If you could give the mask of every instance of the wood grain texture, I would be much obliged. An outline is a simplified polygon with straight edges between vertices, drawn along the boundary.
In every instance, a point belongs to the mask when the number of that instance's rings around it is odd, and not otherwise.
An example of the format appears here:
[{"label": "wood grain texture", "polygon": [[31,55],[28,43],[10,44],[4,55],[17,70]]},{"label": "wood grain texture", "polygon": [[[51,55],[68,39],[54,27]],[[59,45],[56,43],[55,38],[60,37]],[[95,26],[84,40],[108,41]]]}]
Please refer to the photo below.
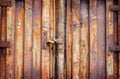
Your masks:
[{"label": "wood grain texture", "polygon": [[[118,36],[119,34],[118,39],[118,45],[120,45],[120,12],[118,12]],[[120,79],[120,52],[118,55],[118,79]],[[120,5],[120,0],[118,0],[118,5]]]},{"label": "wood grain texture", "polygon": [[23,32],[24,28],[24,10],[23,6],[24,8],[23,2],[16,2],[16,9],[15,13],[16,11],[15,18],[15,79],[23,79],[23,39],[24,33],[23,35],[24,30]]},{"label": "wood grain texture", "polygon": [[[114,40],[113,38],[113,44],[118,44],[118,12],[116,11],[112,11],[113,13],[113,31],[114,29],[113,33],[114,37],[113,35]],[[113,52],[113,71],[114,77],[113,75],[114,79],[119,79],[117,78],[118,74],[118,56],[117,52]],[[118,5],[117,2],[118,4],[117,0],[113,0],[113,5]]]},{"label": "wood grain texture", "polygon": [[24,32],[25,30],[24,35],[24,79],[31,79],[32,77],[32,52],[33,54],[32,49],[32,3],[33,5],[32,0],[25,0],[25,25]]},{"label": "wood grain texture", "polygon": [[50,9],[50,0],[42,0],[42,79],[49,79],[50,77],[50,70],[49,72],[50,68],[49,70],[50,60],[49,62],[50,58],[50,55],[49,52],[50,54],[49,50],[49,46],[47,44],[47,40],[49,39],[49,35],[50,23],[50,13],[49,15]]},{"label": "wood grain texture", "polygon": [[[50,0],[50,28],[49,35],[50,33],[49,39],[51,40],[55,38],[55,31],[56,33],[55,28],[56,28],[55,23],[55,0]],[[55,48],[55,44],[48,44],[50,45],[49,50],[50,48],[50,78],[54,79],[55,77],[55,70],[56,72],[55,67],[55,60],[56,62],[55,57],[55,51],[56,53]]]},{"label": "wood grain texture", "polygon": [[10,41],[11,46],[12,47],[7,49],[7,53],[8,55],[6,57],[6,79],[14,79],[15,74],[14,69],[15,65],[14,67],[15,61],[15,51],[14,53],[15,47],[14,49],[15,45],[14,47],[15,39],[14,41],[15,37],[14,39],[15,35],[14,33],[15,31],[15,0],[12,0],[11,4],[12,3],[11,7],[8,7],[7,10],[7,41]]},{"label": "wood grain texture", "polygon": [[[50,37],[49,35],[50,40],[53,39],[54,39],[54,34],[53,36],[54,32],[54,28],[53,30],[54,26],[54,0],[50,0],[50,32],[49,30]],[[49,47],[50,53],[50,63],[49,67],[50,71],[50,78],[53,78],[53,72],[54,74],[53,67],[53,62],[54,56],[53,58],[54,54],[53,48],[54,44],[48,44],[51,46]]]},{"label": "wood grain texture", "polygon": [[82,0],[81,3],[81,7],[80,5],[81,9],[81,12],[80,10],[81,16],[81,22],[80,20],[81,24],[81,28],[80,31],[81,29],[80,34],[81,35],[80,42],[80,78],[83,79],[88,79],[88,51],[89,51],[88,47],[89,43],[88,38],[89,40],[88,35],[88,27],[89,29],[88,24],[88,1],[86,0]]},{"label": "wood grain texture", "polygon": [[[6,19],[5,14],[1,14],[0,10],[0,21],[3,20],[0,23],[0,34],[0,40],[6,40],[10,41],[11,48],[7,48],[7,52],[6,52],[0,48],[0,74],[0,79],[53,79],[115,79],[120,78],[120,53],[118,57],[116,52],[111,52],[109,47],[112,46],[113,42],[119,45],[119,41],[120,37],[119,34],[120,27],[119,29],[120,22],[119,17],[120,19],[120,13],[114,12],[110,10],[110,6],[114,4],[112,3],[117,0],[12,0],[12,6],[7,8],[7,28],[6,25]],[[56,44],[47,44],[47,40],[52,40],[52,38],[62,38],[63,43],[59,44],[57,41]],[[5,5],[1,11],[5,13]],[[120,1],[118,0],[118,5]],[[113,31],[115,29],[118,31]],[[117,21],[118,18],[118,23]]]},{"label": "wood grain texture", "polygon": [[67,79],[72,79],[72,0],[67,0],[67,14],[66,25],[67,23],[66,28],[66,47],[67,61]]},{"label": "wood grain texture", "polygon": [[[7,35],[6,32],[7,34],[6,28],[7,30],[6,22],[7,24],[7,16],[6,18],[7,14],[6,11],[7,13],[7,8],[5,7],[1,7],[1,39],[0,40],[3,41],[7,41]],[[0,57],[0,79],[5,79],[6,77],[6,72],[5,74],[6,70],[6,49],[0,49],[0,54],[1,52]]]},{"label": "wood grain texture", "polygon": [[32,68],[33,66],[32,70],[33,68],[32,73],[32,79],[40,79],[40,73],[41,61],[40,63],[41,59],[40,61],[41,57],[41,45],[42,47],[41,42],[41,30],[42,32],[41,27],[41,0],[34,0],[33,3],[33,16],[32,14],[33,18],[33,35],[32,33],[33,37],[33,42],[32,47],[33,45],[32,53],[33,51],[32,58],[33,56],[32,64],[33,62]]},{"label": "wood grain texture", "polygon": [[105,68],[106,64],[105,66],[105,1],[103,0],[98,0],[97,7],[97,52],[98,50],[97,55],[97,79],[105,79],[105,70],[106,72]]},{"label": "wood grain texture", "polygon": [[[59,6],[58,4],[59,8],[58,19],[58,30],[57,28],[58,33],[57,38],[59,38],[63,40],[66,38],[64,38],[65,32],[65,28],[64,30],[65,26],[65,0],[58,0],[59,2]],[[58,66],[59,64],[58,69],[58,79],[64,79],[65,78],[65,74],[64,70],[65,66],[64,61],[65,63],[65,57],[64,59],[65,55],[65,49],[64,51],[65,47],[64,44],[65,44],[64,40],[63,43],[59,44],[56,45],[58,45],[57,49],[58,57]]]},{"label": "wood grain texture", "polygon": [[107,73],[106,74],[107,78],[105,79],[113,79],[113,52],[110,52],[109,50],[109,46],[112,45],[113,39],[113,12],[110,11],[109,6],[111,6],[113,4],[113,0],[106,0],[106,64],[107,68],[106,66],[107,70]]},{"label": "wood grain texture", "polygon": [[72,75],[73,79],[79,79],[80,77],[80,72],[79,74],[80,70],[80,36],[81,38],[80,31],[80,26],[81,28],[80,23],[80,16],[81,18],[80,13],[80,0],[73,0],[72,3],[72,41],[73,39],[72,43],[73,41],[72,46],[72,54],[73,52],[72,57],[73,57],[72,60],[73,61],[72,64],[72,72],[73,74]]},{"label": "wood grain texture", "polygon": [[90,24],[90,79],[97,79],[97,67],[98,69],[97,64],[97,52],[98,54],[97,45],[97,0],[90,0],[90,7],[89,5],[90,14],[89,12],[90,18],[90,22],[89,20]]}]

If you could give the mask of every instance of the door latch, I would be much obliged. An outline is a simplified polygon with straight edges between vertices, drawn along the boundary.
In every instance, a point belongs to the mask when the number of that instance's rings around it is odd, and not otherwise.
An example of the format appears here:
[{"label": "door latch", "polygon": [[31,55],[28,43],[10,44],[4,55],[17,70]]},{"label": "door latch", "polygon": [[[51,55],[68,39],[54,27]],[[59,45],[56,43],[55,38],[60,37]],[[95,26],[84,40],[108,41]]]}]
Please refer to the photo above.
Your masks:
[{"label": "door latch", "polygon": [[62,44],[63,42],[62,38],[56,38],[58,39],[54,38],[52,39],[47,41],[47,44],[56,44],[54,43],[58,44]]}]

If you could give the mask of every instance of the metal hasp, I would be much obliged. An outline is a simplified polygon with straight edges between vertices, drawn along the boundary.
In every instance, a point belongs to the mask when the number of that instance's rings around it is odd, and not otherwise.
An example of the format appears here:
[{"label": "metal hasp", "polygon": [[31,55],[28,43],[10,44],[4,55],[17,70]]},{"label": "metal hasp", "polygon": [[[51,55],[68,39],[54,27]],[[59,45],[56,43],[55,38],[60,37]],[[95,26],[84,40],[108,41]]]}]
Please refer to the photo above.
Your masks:
[{"label": "metal hasp", "polygon": [[[7,42],[6,38],[8,37],[4,34],[2,33],[7,33],[6,30],[7,30],[7,26],[6,28],[7,22],[7,7],[11,6],[11,0],[0,0],[1,13],[0,17],[1,15],[1,19],[0,32],[0,49],[3,48],[9,48],[10,47],[10,43],[8,42]],[[6,31],[5,32],[4,32],[2,31]],[[2,29],[4,28],[4,30]],[[4,35],[6,36],[3,36]]]},{"label": "metal hasp", "polygon": [[63,42],[62,38],[59,38],[55,39],[47,40],[47,44],[52,44],[57,43],[58,44],[62,44]]},{"label": "metal hasp", "polygon": [[[110,44],[110,48],[109,48],[111,52],[120,52],[120,45],[119,45],[115,43],[114,42],[111,46]],[[116,12],[120,11],[120,5],[112,5],[111,7],[110,5],[110,10],[114,12]],[[118,31],[114,29],[114,33],[116,31]],[[118,27],[120,27],[119,25]],[[119,34],[118,36],[120,36]],[[118,17],[118,19],[119,19],[119,18]]]}]

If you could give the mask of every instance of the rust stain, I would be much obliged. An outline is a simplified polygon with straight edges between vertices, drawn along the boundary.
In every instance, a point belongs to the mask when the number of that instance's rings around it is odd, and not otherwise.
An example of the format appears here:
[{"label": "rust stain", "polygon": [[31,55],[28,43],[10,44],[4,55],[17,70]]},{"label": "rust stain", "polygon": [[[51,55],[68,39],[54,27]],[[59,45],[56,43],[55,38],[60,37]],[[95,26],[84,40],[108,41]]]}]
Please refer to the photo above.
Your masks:
[{"label": "rust stain", "polygon": [[72,25],[72,29],[73,39],[72,37],[73,41],[73,45],[72,49],[74,50],[72,50],[73,56],[73,61],[72,59],[73,63],[72,61],[73,65],[72,63],[73,67],[73,72],[72,70],[73,76],[72,74],[73,78],[74,79],[79,79],[80,77],[80,72],[79,74],[80,68],[79,69],[80,65],[80,60],[79,62],[80,58],[80,21],[79,23],[80,17],[80,1],[79,0],[75,1],[77,0],[73,0],[72,5],[73,5],[72,8],[72,23],[77,25],[73,26]]},{"label": "rust stain", "polygon": [[[101,79],[106,77],[102,77],[106,75],[108,79],[113,79],[113,76],[115,76],[117,68],[113,68],[117,66],[118,65],[114,63],[113,53],[109,51],[109,47],[112,43],[113,39],[113,13],[109,10],[109,6],[113,4],[113,0],[107,0],[106,2],[102,0],[90,0],[90,3],[86,0],[66,0],[68,1],[62,0],[26,0],[23,2],[19,0],[19,1],[12,0],[12,6],[7,9],[8,10],[7,15],[7,29],[6,31],[5,24],[6,19],[3,15],[2,18],[2,40],[9,40],[12,46],[10,49],[7,49],[7,53],[11,53],[13,55],[9,56],[7,54],[6,67],[6,74],[1,74],[0,75],[6,76],[6,78],[11,79],[19,79],[23,78],[28,79],[45,79],[54,78],[57,73],[57,78],[60,79],[67,79],[65,78],[72,79],[88,79],[89,77],[92,79]],[[55,44],[48,45],[46,44],[47,40],[51,39],[57,37],[63,40],[63,44],[53,45]],[[102,14],[106,10],[106,15]],[[57,50],[53,50],[55,45]],[[55,62],[57,62],[57,67],[55,67]],[[105,74],[105,68],[107,68],[107,72]],[[58,56],[53,54],[58,53]],[[58,60],[55,60],[55,56],[57,56],[56,59]],[[4,61],[4,58],[0,59]],[[105,33],[107,35],[102,35]],[[104,8],[106,8],[105,10],[103,11]],[[106,26],[103,25],[106,23]],[[106,57],[106,62],[105,59],[105,55]]]},{"label": "rust stain", "polygon": [[42,0],[42,79],[49,79],[50,77],[49,73],[50,75],[49,69],[49,64],[50,66],[49,61],[50,63],[49,59],[50,55],[49,54],[49,48],[46,43],[47,43],[48,38],[49,40],[49,35],[50,21],[50,12],[49,14],[50,8],[50,0]]},{"label": "rust stain", "polygon": [[106,3],[106,36],[107,34],[106,38],[107,44],[107,49],[106,47],[107,53],[106,51],[107,55],[106,58],[107,56],[107,61],[106,59],[107,63],[107,77],[108,79],[111,78],[112,79],[113,77],[113,56],[112,52],[109,51],[109,45],[112,44],[113,40],[113,36],[112,38],[113,32],[113,22],[112,24],[113,20],[113,15],[111,11],[109,10],[109,6],[113,4],[111,3],[114,1],[110,0],[107,0]]}]

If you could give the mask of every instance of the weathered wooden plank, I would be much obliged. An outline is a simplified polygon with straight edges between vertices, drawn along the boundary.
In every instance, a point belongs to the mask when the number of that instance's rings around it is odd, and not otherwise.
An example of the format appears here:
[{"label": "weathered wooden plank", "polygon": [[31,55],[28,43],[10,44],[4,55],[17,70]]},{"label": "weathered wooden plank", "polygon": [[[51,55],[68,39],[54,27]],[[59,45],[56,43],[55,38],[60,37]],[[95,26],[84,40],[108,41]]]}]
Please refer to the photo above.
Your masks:
[{"label": "weathered wooden plank", "polygon": [[[65,31],[64,33],[65,29],[65,0],[58,0],[59,4],[58,3],[59,9],[58,13],[59,11],[58,16],[58,25],[57,32],[58,30],[57,38],[59,38],[63,40],[66,39],[64,37]],[[64,59],[65,55],[65,49],[64,51],[65,47],[64,44],[65,44],[64,40],[63,43],[59,44],[56,45],[58,45],[57,49],[58,57],[58,66],[59,64],[58,69],[58,79],[64,79],[65,77],[65,71],[64,73],[65,63],[64,65],[65,61],[65,57]]]},{"label": "weathered wooden plank", "polygon": [[[50,0],[50,30],[49,28],[50,32],[49,30],[50,37],[49,35],[50,38],[49,39],[51,40],[55,38],[55,0]],[[55,60],[56,62],[55,57],[55,43],[51,44],[49,44],[50,46],[49,50],[50,48],[50,78],[54,79],[55,77]]]},{"label": "weathered wooden plank", "polygon": [[[50,37],[49,35],[50,39],[53,39],[53,34],[54,30],[53,32],[54,22],[54,10],[53,9],[54,5],[53,0],[50,0],[50,30],[49,28],[50,32],[49,30]],[[49,71],[50,75],[50,78],[53,78],[53,54],[54,56],[53,52],[54,54],[53,47],[54,42],[53,44],[49,44],[50,46],[49,51],[50,49],[50,63],[49,67],[50,71],[49,69],[50,73]]]},{"label": "weathered wooden plank", "polygon": [[[54,0],[53,3],[54,7],[53,5],[54,9],[53,7],[54,13],[54,19],[53,22],[54,20],[53,24],[54,22],[53,32],[54,30],[53,34],[53,38],[56,38],[56,27],[57,29],[56,22],[56,0]],[[55,71],[56,73],[55,66],[55,61],[57,61],[55,56],[56,52],[56,45],[54,45],[53,48],[53,76],[55,79]]]},{"label": "weathered wooden plank", "polygon": [[73,54],[72,55],[73,59],[71,60],[73,61],[72,64],[72,72],[73,74],[72,75],[73,79],[79,79],[80,77],[80,72],[79,74],[80,70],[80,16],[81,18],[80,13],[80,0],[73,0],[72,3],[72,30],[73,34],[72,32],[72,38],[73,36],[72,41],[73,42],[72,45],[73,43],[72,50],[73,48],[72,52]]},{"label": "weathered wooden plank", "polygon": [[72,79],[72,0],[67,0],[67,17],[66,21],[67,25],[66,26],[66,46],[67,60],[67,79]]},{"label": "weathered wooden plank", "polygon": [[97,67],[98,69],[97,64],[97,52],[98,54],[97,45],[97,0],[90,0],[90,4],[89,2],[90,6],[89,5],[90,14],[89,12],[90,18],[90,79],[97,79]]},{"label": "weathered wooden plank", "polygon": [[[7,34],[6,27],[7,29],[6,25],[7,21],[6,12],[7,8],[5,7],[1,7],[1,22],[2,20],[1,25],[1,39],[0,40],[3,41],[7,41],[7,35],[6,32]],[[5,69],[6,71],[6,49],[1,49],[0,52],[1,52],[0,57],[0,65],[1,63],[0,68],[0,79],[5,79],[6,77],[5,71],[6,73]]]},{"label": "weathered wooden plank", "polygon": [[103,0],[98,0],[97,7],[97,52],[98,50],[97,55],[97,79],[105,79],[105,70],[106,72],[105,68],[106,64],[105,66],[105,1]]},{"label": "weathered wooden plank", "polygon": [[113,79],[113,52],[110,52],[109,50],[109,46],[112,45],[113,39],[113,12],[109,10],[111,9],[109,7],[113,4],[113,0],[106,0],[106,64],[107,68],[106,66],[107,70],[106,73],[107,71],[106,76],[107,78],[105,79]]},{"label": "weathered wooden plank", "polygon": [[[118,43],[120,46],[120,12],[118,12],[118,36],[119,34],[118,39]],[[120,53],[119,51],[118,58],[118,79],[120,79]],[[118,0],[118,5],[120,5],[120,0]]]},{"label": "weathered wooden plank", "polygon": [[42,79],[49,79],[50,78],[49,69],[50,62],[49,61],[50,57],[49,50],[49,46],[47,44],[47,40],[49,39],[49,35],[50,21],[50,13],[49,15],[50,9],[50,0],[42,0]]},{"label": "weathered wooden plank", "polygon": [[[17,2],[16,3],[16,7],[15,14],[16,12],[15,19],[15,79],[23,79],[23,39],[24,33],[23,35],[24,30],[23,32],[24,28],[24,7],[23,2],[19,1]],[[12,27],[14,27],[13,25]]]},{"label": "weathered wooden plank", "polygon": [[25,30],[24,37],[25,37],[24,40],[24,79],[31,79],[32,77],[32,0],[25,0],[25,28],[24,32]]},{"label": "weathered wooden plank", "polygon": [[[117,11],[112,11],[113,12],[113,28],[114,30],[113,30],[113,35],[115,36],[113,37],[114,39],[113,40],[114,45],[116,44],[118,44],[118,12]],[[118,76],[118,72],[117,72],[118,70],[117,70],[118,69],[118,55],[117,52],[113,52],[113,74],[115,74],[113,75],[114,79],[119,79],[117,77]],[[117,1],[116,0],[113,0],[113,5],[117,5]],[[114,46],[115,47],[115,46]]]},{"label": "weathered wooden plank", "polygon": [[32,43],[33,47],[32,51],[33,49],[33,55],[32,53],[33,59],[33,63],[32,68],[33,66],[32,70],[33,68],[32,72],[32,76],[33,74],[32,79],[40,79],[40,69],[41,65],[40,60],[41,62],[40,58],[41,60],[41,44],[42,46],[41,41],[41,0],[34,0],[33,3],[33,45]]},{"label": "weathered wooden plank", "polygon": [[12,3],[11,7],[7,8],[7,41],[10,41],[11,47],[7,49],[7,53],[8,55],[6,57],[6,79],[15,79],[15,65],[14,67],[15,61],[15,50],[14,52],[15,48],[14,49],[15,45],[14,47],[15,39],[14,41],[15,37],[14,39],[15,35],[14,32],[15,34],[15,0],[11,0],[13,1],[10,3]]},{"label": "weathered wooden plank", "polygon": [[89,38],[88,33],[88,27],[89,29],[88,24],[88,1],[86,0],[82,0],[81,3],[81,7],[80,5],[81,9],[81,28],[80,35],[81,33],[80,46],[80,78],[83,79],[88,79],[88,50],[89,52],[88,45],[89,45],[88,40],[89,39],[88,36]]}]

